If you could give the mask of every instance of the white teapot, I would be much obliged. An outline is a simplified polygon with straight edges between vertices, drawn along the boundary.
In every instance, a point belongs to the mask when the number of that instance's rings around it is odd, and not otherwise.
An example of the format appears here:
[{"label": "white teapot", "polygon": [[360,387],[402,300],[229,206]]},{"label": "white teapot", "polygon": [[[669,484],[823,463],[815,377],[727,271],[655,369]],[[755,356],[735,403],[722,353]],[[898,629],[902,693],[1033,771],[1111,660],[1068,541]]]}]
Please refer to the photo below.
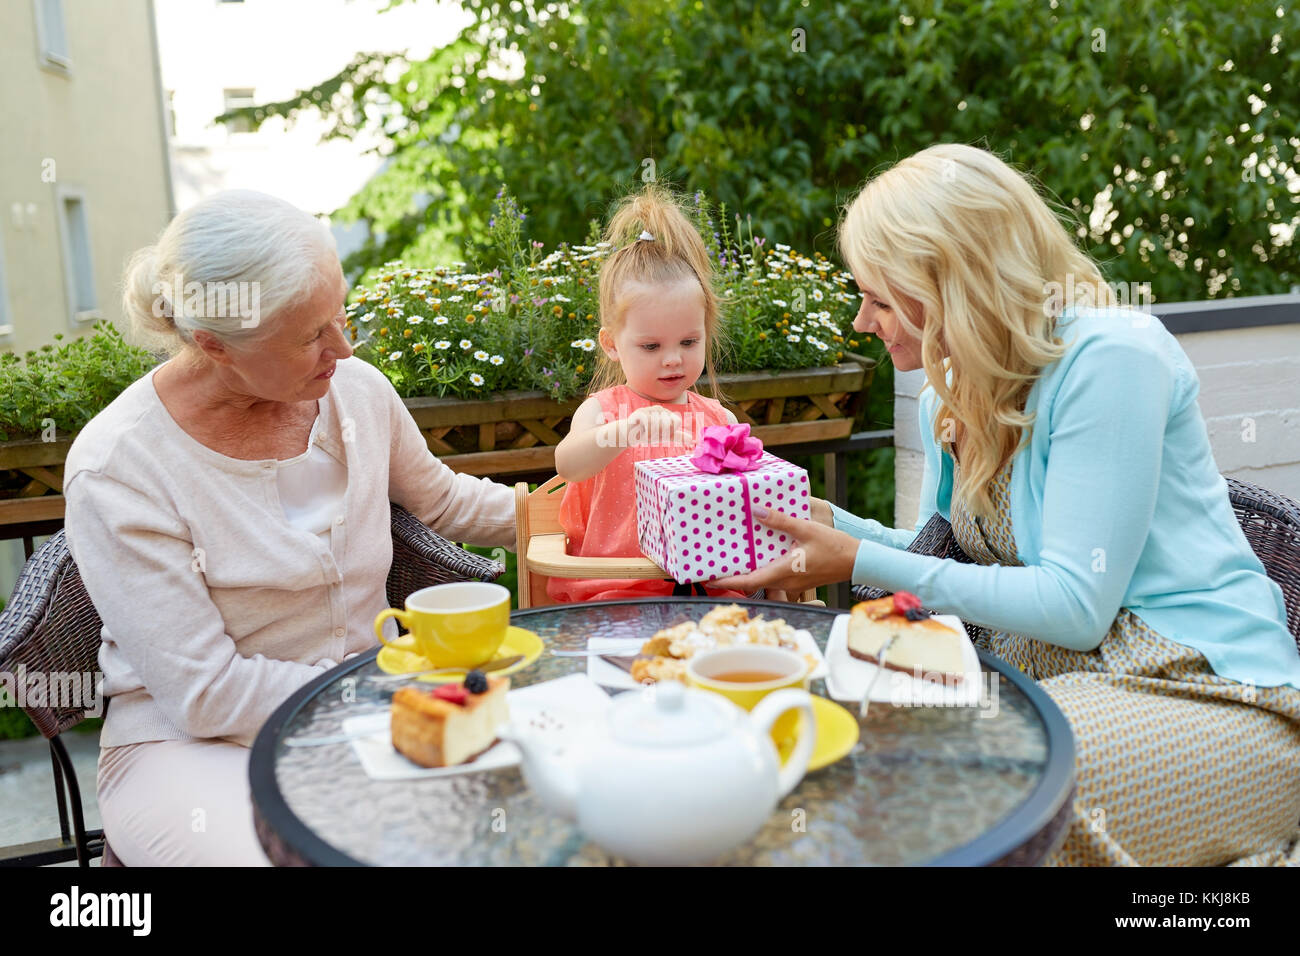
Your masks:
[{"label": "white teapot", "polygon": [[[634,862],[659,865],[684,865],[709,861],[752,838],[779,803],[802,779],[814,747],[816,725],[808,692],[787,688],[768,695],[749,713],[720,695],[665,680],[641,693],[628,692],[613,700],[606,723],[560,745],[541,739],[519,722],[502,729],[501,736],[520,747],[525,782],[550,809],[575,821],[584,834],[609,852]],[[775,720],[793,707],[803,712],[800,734],[790,758],[783,767],[769,732]]]}]

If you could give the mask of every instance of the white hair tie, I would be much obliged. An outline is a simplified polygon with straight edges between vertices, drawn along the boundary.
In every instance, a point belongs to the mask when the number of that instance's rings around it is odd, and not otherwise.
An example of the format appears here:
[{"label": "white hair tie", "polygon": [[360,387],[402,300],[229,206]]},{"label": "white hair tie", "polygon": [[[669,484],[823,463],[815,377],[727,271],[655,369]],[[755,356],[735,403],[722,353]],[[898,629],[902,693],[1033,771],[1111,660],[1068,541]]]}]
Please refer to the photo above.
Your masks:
[{"label": "white hair tie", "polygon": [[638,241],[654,241],[654,236],[647,230],[643,230],[641,234],[638,237]]}]

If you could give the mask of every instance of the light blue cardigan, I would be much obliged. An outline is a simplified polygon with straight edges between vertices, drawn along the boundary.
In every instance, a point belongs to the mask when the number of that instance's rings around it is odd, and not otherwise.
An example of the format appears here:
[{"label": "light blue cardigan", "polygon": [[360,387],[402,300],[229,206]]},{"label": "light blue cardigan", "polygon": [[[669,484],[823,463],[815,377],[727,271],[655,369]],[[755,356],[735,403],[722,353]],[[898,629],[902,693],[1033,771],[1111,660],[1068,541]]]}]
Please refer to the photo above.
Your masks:
[{"label": "light blue cardigan", "polygon": [[931,427],[939,401],[932,387],[923,388],[919,403],[925,465],[916,529],[893,529],[833,507],[835,527],[861,539],[851,582],[915,593],[927,608],[995,629],[1023,634],[1072,649],[1089,652],[1101,643],[1121,608],[1128,608],[1161,635],[1202,652],[1218,675],[1263,687],[1287,684],[1300,688],[1300,654],[1287,628],[1283,594],[1251,549],[1234,514],[1196,400],[1200,381],[1180,345],[1155,316],[1127,310],[1067,309],[1056,330],[1071,349],[1039,377],[1028,395],[1027,410],[1037,412],[1030,442],[1014,457],[1010,490],[1011,518],[1022,567],[971,565],[903,551],[936,511],[950,521],[954,461],[935,441]]}]

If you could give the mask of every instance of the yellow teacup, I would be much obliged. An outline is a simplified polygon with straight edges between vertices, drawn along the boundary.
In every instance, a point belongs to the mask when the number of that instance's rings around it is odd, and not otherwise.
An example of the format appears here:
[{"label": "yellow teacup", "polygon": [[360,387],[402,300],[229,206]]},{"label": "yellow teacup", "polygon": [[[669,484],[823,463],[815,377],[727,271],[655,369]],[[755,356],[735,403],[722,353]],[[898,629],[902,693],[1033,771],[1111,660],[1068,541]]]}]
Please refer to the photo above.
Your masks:
[{"label": "yellow teacup", "polygon": [[[783,648],[759,645],[718,648],[697,654],[687,662],[687,678],[690,685],[720,694],[747,711],[751,711],[767,695],[785,688],[808,689],[812,669],[802,655]],[[778,750],[783,756],[792,748],[798,737],[799,710],[791,709],[780,716],[772,725],[771,736]]]},{"label": "yellow teacup", "polygon": [[509,626],[510,592],[504,586],[483,582],[456,582],[423,588],[410,594],[405,601],[405,610],[389,608],[379,614],[374,623],[375,632],[380,641],[390,646],[410,650],[386,639],[381,626],[390,617],[395,618],[413,637],[416,651],[437,667],[475,667],[490,660],[504,641]]}]

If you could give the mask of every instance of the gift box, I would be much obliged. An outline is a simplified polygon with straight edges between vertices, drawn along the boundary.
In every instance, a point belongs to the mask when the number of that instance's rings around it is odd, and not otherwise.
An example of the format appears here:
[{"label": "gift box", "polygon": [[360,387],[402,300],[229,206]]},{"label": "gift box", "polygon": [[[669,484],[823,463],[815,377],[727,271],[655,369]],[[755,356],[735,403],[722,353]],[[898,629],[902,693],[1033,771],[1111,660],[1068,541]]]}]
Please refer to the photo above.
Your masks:
[{"label": "gift box", "polygon": [[762,442],[749,434],[749,424],[706,427],[692,455],[635,462],[639,544],[644,554],[680,583],[704,582],[756,570],[788,553],[792,543],[787,534],[768,528],[751,513],[755,505],[805,520],[810,519],[810,485],[806,471],[762,449]]}]

